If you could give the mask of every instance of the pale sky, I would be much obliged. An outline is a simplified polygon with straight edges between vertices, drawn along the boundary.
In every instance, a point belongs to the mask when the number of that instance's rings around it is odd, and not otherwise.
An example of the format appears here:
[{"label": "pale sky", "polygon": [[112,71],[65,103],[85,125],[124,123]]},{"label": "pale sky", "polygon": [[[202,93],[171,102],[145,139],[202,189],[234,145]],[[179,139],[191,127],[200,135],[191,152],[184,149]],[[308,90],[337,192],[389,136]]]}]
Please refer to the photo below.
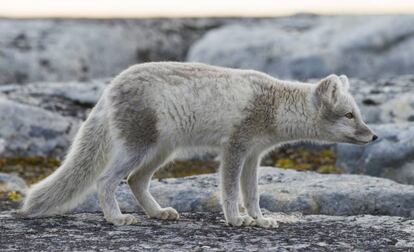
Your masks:
[{"label": "pale sky", "polygon": [[336,14],[414,14],[414,0],[408,0],[166,0],[49,0],[0,0],[0,16],[5,17],[98,17],[102,18],[113,17],[188,17],[211,16],[268,16],[289,15],[297,13]]}]

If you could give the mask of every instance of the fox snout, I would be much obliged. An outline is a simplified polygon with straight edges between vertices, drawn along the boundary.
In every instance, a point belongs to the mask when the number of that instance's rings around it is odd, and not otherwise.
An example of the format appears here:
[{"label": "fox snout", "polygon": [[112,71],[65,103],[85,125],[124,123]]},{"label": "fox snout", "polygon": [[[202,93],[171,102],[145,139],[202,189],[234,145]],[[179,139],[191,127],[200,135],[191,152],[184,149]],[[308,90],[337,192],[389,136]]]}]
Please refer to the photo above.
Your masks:
[{"label": "fox snout", "polygon": [[364,124],[360,126],[360,128],[356,130],[355,135],[355,140],[356,140],[358,144],[368,144],[368,143],[376,141],[378,139],[378,135],[374,132],[364,123]]}]

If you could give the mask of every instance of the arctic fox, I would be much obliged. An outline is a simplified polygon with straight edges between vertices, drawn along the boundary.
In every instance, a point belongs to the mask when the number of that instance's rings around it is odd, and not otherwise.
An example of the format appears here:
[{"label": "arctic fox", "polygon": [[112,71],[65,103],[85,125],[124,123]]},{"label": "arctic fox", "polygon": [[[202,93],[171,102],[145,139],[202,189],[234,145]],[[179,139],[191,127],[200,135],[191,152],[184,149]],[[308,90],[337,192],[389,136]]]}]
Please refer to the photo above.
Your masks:
[{"label": "arctic fox", "polygon": [[[128,183],[137,201],[149,217],[167,220],[175,220],[179,218],[177,211],[170,207],[162,208],[149,192],[150,180],[155,171],[169,161],[178,150],[197,147],[213,147],[221,151],[221,199],[226,223],[235,226],[277,227],[276,221],[263,215],[260,208],[257,184],[257,170],[261,157],[275,146],[290,142],[303,141],[344,142],[364,145],[378,138],[362,120],[360,112],[354,100],[348,91],[349,83],[346,76],[330,75],[315,85],[305,83],[282,81],[257,71],[226,68],[196,63],[156,62],[135,65],[119,74],[105,90],[97,104],[81,127],[63,164],[51,175],[31,188],[21,210],[22,214],[29,217],[46,216],[65,212],[76,206],[93,187],[97,186],[99,200],[106,220],[117,225],[125,225],[138,222],[133,215],[122,214],[114,194],[117,186],[124,177],[128,176]],[[248,214],[243,215],[238,211],[239,191]]]}]

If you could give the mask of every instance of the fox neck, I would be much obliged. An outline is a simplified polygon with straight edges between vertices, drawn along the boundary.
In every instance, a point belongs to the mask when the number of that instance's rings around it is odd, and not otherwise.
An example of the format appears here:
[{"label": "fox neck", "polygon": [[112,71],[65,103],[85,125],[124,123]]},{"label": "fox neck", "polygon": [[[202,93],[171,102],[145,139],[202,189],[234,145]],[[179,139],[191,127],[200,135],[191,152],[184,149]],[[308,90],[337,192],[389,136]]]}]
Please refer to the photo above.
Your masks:
[{"label": "fox neck", "polygon": [[295,84],[285,90],[285,94],[283,102],[278,110],[279,116],[275,118],[284,118],[276,123],[276,133],[279,139],[283,141],[296,141],[309,140],[311,141],[318,140],[321,134],[318,125],[317,121],[318,114],[317,109],[313,102],[313,87],[306,84]]}]

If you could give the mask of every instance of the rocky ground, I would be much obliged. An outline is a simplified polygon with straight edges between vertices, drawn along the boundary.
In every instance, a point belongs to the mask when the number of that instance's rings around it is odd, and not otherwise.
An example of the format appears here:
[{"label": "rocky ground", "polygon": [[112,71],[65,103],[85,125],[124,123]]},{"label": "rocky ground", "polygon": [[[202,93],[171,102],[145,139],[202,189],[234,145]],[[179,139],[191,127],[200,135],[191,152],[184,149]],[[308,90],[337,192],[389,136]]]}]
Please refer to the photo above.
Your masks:
[{"label": "rocky ground", "polygon": [[[219,202],[218,183],[216,175],[201,175],[183,178],[154,180],[151,185],[151,191],[162,206],[173,206],[182,213],[181,220],[174,222],[151,220],[143,216],[126,184],[122,183],[118,189],[117,198],[123,212],[137,214],[140,220],[139,224],[125,227],[117,227],[106,223],[100,211],[96,195],[92,195],[72,213],[52,218],[22,219],[13,214],[23,196],[9,194],[9,200],[0,200],[0,251],[106,250],[193,251],[250,251],[254,250],[271,251],[320,251],[329,250],[348,251],[358,249],[366,251],[381,251],[398,250],[405,251],[414,247],[414,186],[401,184],[385,179],[353,175],[325,175],[312,172],[300,172],[267,167],[261,169],[259,182],[261,194],[260,202],[265,214],[278,219],[280,226],[276,229],[268,230],[257,228],[236,228],[225,225]],[[0,191],[19,191],[23,195],[27,188],[21,179],[11,176],[8,184],[3,183]]]},{"label": "rocky ground", "polygon": [[280,219],[280,225],[277,229],[243,228],[228,227],[224,222],[222,214],[209,212],[183,213],[180,220],[171,222],[149,219],[142,215],[138,215],[140,222],[135,225],[118,227],[106,223],[101,214],[93,213],[72,215],[43,219],[17,219],[11,216],[9,212],[1,212],[0,217],[0,251],[106,251],[110,250],[123,251],[255,251],[353,251],[407,251],[414,246],[414,221],[399,217],[377,216],[365,215],[361,216],[341,217],[314,215],[309,216],[273,214],[275,218]]}]

